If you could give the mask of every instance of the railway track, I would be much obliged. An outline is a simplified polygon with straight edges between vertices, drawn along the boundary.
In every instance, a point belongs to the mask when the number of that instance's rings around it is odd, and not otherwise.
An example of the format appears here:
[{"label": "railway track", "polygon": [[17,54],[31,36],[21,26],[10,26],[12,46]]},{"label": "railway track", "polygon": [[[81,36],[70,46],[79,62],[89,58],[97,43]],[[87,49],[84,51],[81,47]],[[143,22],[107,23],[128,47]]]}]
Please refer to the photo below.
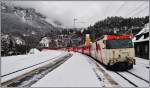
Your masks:
[{"label": "railway track", "polygon": [[[118,75],[118,77],[120,77],[124,80],[129,84],[130,84],[134,87],[140,87],[149,86],[148,83],[149,85],[149,81],[133,73],[128,71],[122,72],[111,71],[112,73]],[[102,64],[98,63],[95,59],[95,63],[96,61],[97,63],[100,67],[102,66],[105,71],[107,71],[107,69],[105,69],[105,68]],[[116,82],[119,83],[119,81],[118,79]],[[125,85],[121,83],[120,83],[121,85]],[[133,79],[129,78],[132,77],[133,77]],[[138,82],[135,81],[140,81]],[[107,73],[108,72],[106,72],[106,73]],[[130,77],[128,77],[128,76],[129,76]],[[142,83],[143,83],[143,84],[142,85]]]},{"label": "railway track", "polygon": [[104,86],[103,84],[103,87],[122,87],[114,80],[113,80],[111,76],[104,71],[104,69],[102,69],[98,62],[91,57],[90,57],[86,55],[85,55],[88,59],[89,57],[89,63],[95,66],[93,66],[93,71],[94,71],[98,79],[103,82]]},{"label": "railway track", "polygon": [[[67,60],[72,56],[72,54],[68,54],[66,55],[61,57],[56,60],[52,63],[47,64],[43,66],[33,70],[22,75],[12,79],[5,82],[1,83],[1,86],[5,88],[6,87],[29,87],[36,82],[42,78],[47,74],[59,66]],[[13,74],[12,72],[11,74]]]},{"label": "railway track", "polygon": [[[135,87],[141,87],[141,84],[137,84],[139,83],[137,81],[141,80],[139,81],[144,84],[143,85],[145,85],[145,84],[148,85],[149,83],[150,82],[146,80],[141,77],[138,76],[133,73],[129,72],[130,71],[126,71],[124,72],[114,72],[117,74],[127,81]],[[130,79],[128,78],[131,77],[133,77],[134,75],[134,78]],[[125,76],[125,74],[126,74],[126,75]],[[128,77],[128,76],[129,76],[130,77]]]},{"label": "railway track", "polygon": [[46,62],[51,61],[56,58],[59,58],[59,56],[57,56],[48,60],[46,60],[42,62],[29,66],[15,71],[2,75],[0,76],[3,77],[4,77],[15,73],[20,72],[24,70],[28,69],[41,64]]},{"label": "railway track", "polygon": [[135,87],[138,87],[136,84],[129,80],[118,72],[114,72],[117,74],[127,81]]},{"label": "railway track", "polygon": [[149,83],[149,81],[133,73],[129,71],[126,72],[130,74],[131,74],[140,79],[148,83]]}]

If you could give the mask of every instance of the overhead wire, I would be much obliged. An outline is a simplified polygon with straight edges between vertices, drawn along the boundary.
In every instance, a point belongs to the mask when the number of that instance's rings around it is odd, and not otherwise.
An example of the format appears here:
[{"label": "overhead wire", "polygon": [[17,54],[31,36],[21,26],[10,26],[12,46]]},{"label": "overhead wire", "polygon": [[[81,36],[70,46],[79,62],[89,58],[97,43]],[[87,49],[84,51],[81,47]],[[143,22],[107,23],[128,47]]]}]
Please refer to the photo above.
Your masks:
[{"label": "overhead wire", "polygon": [[[149,6],[144,7],[146,8],[140,9],[139,11],[135,10],[141,8],[141,6],[144,6],[145,2],[141,3],[143,4],[138,5],[138,7],[134,8],[134,9],[129,11],[126,15],[127,16],[128,14],[129,16],[131,12],[131,16],[129,17],[132,17],[137,14],[138,14],[149,7]],[[122,11],[122,9],[126,4],[127,2],[125,0],[124,2],[115,12],[112,16],[115,16],[121,9]],[[111,6],[107,6],[107,8],[105,10],[104,14],[105,16],[107,12],[110,7]],[[86,17],[85,20],[89,20],[88,21],[93,19],[94,17],[92,15],[91,17],[86,19]],[[84,18],[80,18],[83,19],[84,19]],[[83,22],[86,23],[88,22]],[[136,14],[133,14],[134,13]]]},{"label": "overhead wire", "polygon": [[131,16],[130,17],[136,16],[135,15],[140,13],[141,12],[142,12],[150,6],[146,6],[146,7],[133,14],[131,14]]},{"label": "overhead wire", "polygon": [[121,9],[122,8],[123,8],[126,3],[126,1],[124,1],[124,2],[115,12],[112,16],[116,15],[116,13],[118,13]]},{"label": "overhead wire", "polygon": [[126,16],[131,14],[129,13],[132,13],[145,4],[145,2],[144,2],[137,7],[130,11],[126,14],[124,15]]}]

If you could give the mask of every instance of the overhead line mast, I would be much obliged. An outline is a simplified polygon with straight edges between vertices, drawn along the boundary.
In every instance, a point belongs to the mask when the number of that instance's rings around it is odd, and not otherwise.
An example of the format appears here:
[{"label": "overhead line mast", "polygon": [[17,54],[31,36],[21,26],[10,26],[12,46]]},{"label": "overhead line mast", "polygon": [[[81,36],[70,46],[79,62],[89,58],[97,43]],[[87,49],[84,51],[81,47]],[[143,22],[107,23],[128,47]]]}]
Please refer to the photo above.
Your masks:
[{"label": "overhead line mast", "polygon": [[75,18],[73,19],[74,23],[74,28],[76,28],[76,27],[75,23],[77,19]]}]

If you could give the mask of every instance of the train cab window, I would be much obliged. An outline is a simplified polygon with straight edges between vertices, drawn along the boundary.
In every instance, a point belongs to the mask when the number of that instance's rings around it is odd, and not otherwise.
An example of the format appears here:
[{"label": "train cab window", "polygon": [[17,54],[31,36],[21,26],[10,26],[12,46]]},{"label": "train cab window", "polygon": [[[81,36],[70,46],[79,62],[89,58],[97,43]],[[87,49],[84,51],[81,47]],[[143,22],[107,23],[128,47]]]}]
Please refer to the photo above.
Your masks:
[{"label": "train cab window", "polygon": [[131,40],[129,39],[126,39],[122,40],[108,40],[106,41],[106,45],[107,47],[105,48],[110,49],[123,48],[133,48],[133,45]]}]

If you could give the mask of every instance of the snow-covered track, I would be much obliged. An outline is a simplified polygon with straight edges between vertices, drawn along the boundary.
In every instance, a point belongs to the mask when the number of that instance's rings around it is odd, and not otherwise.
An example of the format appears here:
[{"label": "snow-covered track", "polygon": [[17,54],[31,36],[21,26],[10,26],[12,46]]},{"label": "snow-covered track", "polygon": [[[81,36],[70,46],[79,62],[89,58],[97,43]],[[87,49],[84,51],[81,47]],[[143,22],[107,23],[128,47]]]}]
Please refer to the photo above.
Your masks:
[{"label": "snow-covered track", "polygon": [[129,71],[126,72],[129,73],[142,80],[148,83],[149,83],[149,81],[133,73]]},{"label": "snow-covered track", "polygon": [[149,84],[149,82],[148,82],[144,79],[130,72],[126,71],[124,72],[114,72],[116,73],[120,76],[131,84],[135,87],[141,87],[146,85],[147,87]]},{"label": "snow-covered track", "polygon": [[67,60],[73,55],[71,54],[67,54],[67,55],[60,57],[58,58],[60,59],[57,59],[51,63],[47,64],[43,66],[33,70],[22,75],[7,81],[2,83],[2,85],[1,83],[2,87],[29,87],[40,79],[42,78],[47,74],[59,66]]},{"label": "snow-covered track", "polygon": [[139,87],[131,81],[129,80],[118,72],[114,72],[117,74],[127,81],[135,87]]},{"label": "snow-covered track", "polygon": [[51,59],[38,63],[31,66],[26,67],[18,70],[16,71],[11,72],[7,74],[0,76],[3,77],[16,73],[20,71],[22,71],[29,68],[33,67],[46,62],[54,59],[60,57],[58,56],[56,57],[55,57]]}]

